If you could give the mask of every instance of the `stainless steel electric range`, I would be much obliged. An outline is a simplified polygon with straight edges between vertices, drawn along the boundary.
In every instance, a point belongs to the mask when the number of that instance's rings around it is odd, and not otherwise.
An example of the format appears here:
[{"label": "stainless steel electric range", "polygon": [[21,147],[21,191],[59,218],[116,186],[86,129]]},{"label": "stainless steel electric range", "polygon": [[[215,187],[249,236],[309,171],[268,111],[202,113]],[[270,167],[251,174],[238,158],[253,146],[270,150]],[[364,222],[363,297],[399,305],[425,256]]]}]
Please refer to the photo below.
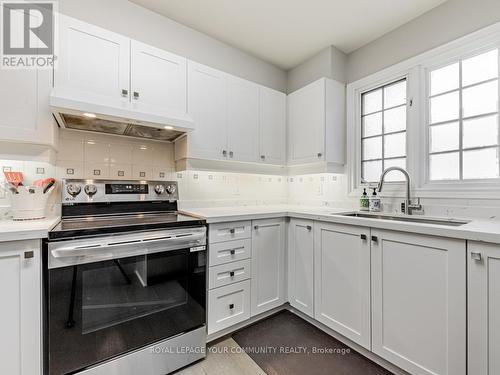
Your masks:
[{"label": "stainless steel electric range", "polygon": [[206,226],[204,220],[177,213],[178,190],[176,182],[135,181],[65,180],[62,183],[62,219],[50,233],[44,244],[44,373],[51,375],[79,373],[83,374],[160,375],[166,374],[204,357],[206,340]]}]

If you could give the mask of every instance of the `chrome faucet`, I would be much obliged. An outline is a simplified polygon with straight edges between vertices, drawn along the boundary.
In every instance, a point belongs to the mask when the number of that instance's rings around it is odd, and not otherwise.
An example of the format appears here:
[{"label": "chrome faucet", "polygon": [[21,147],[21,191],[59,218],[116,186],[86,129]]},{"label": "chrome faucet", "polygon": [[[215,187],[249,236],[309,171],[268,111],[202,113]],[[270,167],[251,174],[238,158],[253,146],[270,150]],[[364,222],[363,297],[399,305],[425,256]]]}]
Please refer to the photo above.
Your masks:
[{"label": "chrome faucet", "polygon": [[385,177],[388,172],[395,171],[399,171],[405,176],[406,182],[406,199],[401,205],[401,211],[407,215],[411,215],[413,211],[422,211],[422,206],[420,203],[420,199],[419,197],[416,204],[412,204],[411,200],[410,191],[410,177],[408,173],[405,169],[398,167],[390,167],[386,169],[382,173],[378,187],[378,191],[381,192],[383,187]]}]

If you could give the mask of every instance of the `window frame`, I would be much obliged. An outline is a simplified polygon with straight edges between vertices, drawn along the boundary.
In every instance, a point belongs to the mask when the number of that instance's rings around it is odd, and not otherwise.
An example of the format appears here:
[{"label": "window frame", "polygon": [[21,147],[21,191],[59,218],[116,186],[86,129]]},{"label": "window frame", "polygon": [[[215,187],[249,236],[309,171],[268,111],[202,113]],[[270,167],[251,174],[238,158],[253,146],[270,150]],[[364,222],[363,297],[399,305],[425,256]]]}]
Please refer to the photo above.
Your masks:
[{"label": "window frame", "polygon": [[[466,48],[458,50],[456,54],[445,59],[436,59],[422,66],[425,83],[422,103],[425,103],[422,107],[424,124],[423,129],[424,146],[423,155],[425,162],[423,166],[423,172],[424,178],[421,185],[422,190],[464,190],[468,189],[477,190],[489,189],[500,190],[500,171],[498,178],[488,179],[463,179],[463,154],[464,150],[463,145],[463,120],[462,95],[463,89],[461,79],[461,63],[459,70],[460,77],[459,88],[455,90],[459,93],[460,100],[459,117],[456,121],[459,123],[459,166],[459,179],[453,180],[430,180],[430,137],[429,133],[430,127],[435,126],[430,124],[430,105],[431,73],[432,71],[488,52],[497,49],[498,59],[498,78],[492,79],[466,86],[464,88],[474,87],[495,80],[497,81],[498,100],[500,101],[500,42],[484,45],[486,46],[479,46],[473,50],[465,50]],[[498,147],[500,159],[500,106],[497,111],[499,131],[498,133],[497,146],[487,146],[482,149]],[[489,114],[485,113],[476,117],[486,116]],[[441,123],[443,124],[450,123],[454,120]],[[480,149],[482,148],[470,148],[470,150]],[[474,115],[467,118],[474,118]]]},{"label": "window frame", "polygon": [[[407,134],[408,122],[408,113],[410,106],[410,100],[408,98],[408,77],[405,75],[399,79],[390,81],[384,84],[360,93],[360,145],[361,151],[360,166],[360,181],[362,181],[363,167],[363,162],[377,161],[381,161],[382,165],[382,172],[384,169],[385,161],[405,158],[406,169],[408,166],[408,138]],[[403,81],[405,82],[406,88],[406,103],[386,108],[384,98],[385,92],[385,88]],[[403,107],[405,107],[406,122],[405,123],[405,129],[386,133],[384,128],[385,122],[385,112],[391,110]],[[404,133],[405,137],[405,156],[385,157],[385,145],[384,141],[386,136],[401,134]],[[364,95],[377,90],[382,90],[382,106],[381,110],[373,112],[367,114],[363,114],[363,95]],[[382,133],[371,136],[364,136],[363,131],[363,117],[381,113],[382,119]],[[381,153],[381,157],[376,159],[363,159],[363,140],[381,137],[382,146]],[[374,181],[361,182],[366,187],[376,182]],[[387,181],[388,184],[399,183],[403,181]]]},{"label": "window frame", "polygon": [[[500,55],[500,22],[497,23],[379,71],[347,85],[347,157],[348,189],[350,197],[358,197],[363,188],[368,186],[361,183],[361,93],[398,79],[407,76],[408,94],[407,99],[413,102],[407,113],[407,169],[412,179],[412,188],[419,197],[440,198],[464,198],[479,199],[490,198],[492,193],[500,193],[500,179],[462,180],[434,181],[429,180],[429,164],[428,96],[430,85],[429,69],[433,69],[451,64],[460,60],[480,54],[498,47]],[[403,184],[394,182],[387,185],[381,196],[401,197],[405,196]],[[500,73],[499,75],[499,103],[500,101]]]}]

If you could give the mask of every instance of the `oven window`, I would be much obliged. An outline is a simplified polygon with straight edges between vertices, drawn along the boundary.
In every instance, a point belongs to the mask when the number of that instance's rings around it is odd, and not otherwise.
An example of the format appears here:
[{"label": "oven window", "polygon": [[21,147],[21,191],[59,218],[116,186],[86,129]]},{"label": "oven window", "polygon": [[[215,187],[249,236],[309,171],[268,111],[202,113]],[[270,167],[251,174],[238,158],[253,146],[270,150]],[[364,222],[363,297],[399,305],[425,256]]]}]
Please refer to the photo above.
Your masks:
[{"label": "oven window", "polygon": [[86,334],[113,326],[134,319],[177,307],[188,303],[188,295],[187,286],[188,280],[189,258],[181,253],[167,257],[159,255],[145,255],[109,262],[103,267],[82,270],[82,334]]},{"label": "oven window", "polygon": [[206,297],[206,251],[192,252],[188,249],[184,249],[96,262],[48,270],[47,317],[49,374],[62,374],[71,373],[128,352],[205,325],[206,313],[205,309]]}]

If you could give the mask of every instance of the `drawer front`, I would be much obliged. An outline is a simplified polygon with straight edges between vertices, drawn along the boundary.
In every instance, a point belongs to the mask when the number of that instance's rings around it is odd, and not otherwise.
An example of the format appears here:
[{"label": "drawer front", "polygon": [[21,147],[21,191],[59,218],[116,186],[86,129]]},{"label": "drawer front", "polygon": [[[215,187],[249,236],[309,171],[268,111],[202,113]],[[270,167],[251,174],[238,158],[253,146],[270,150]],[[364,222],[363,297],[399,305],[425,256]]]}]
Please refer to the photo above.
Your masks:
[{"label": "drawer front", "polygon": [[225,242],[221,242],[209,245],[209,265],[214,266],[240,260],[249,259],[251,256],[251,239],[245,239],[243,240],[238,240]]},{"label": "drawer front", "polygon": [[208,335],[246,320],[250,318],[250,280],[240,282],[215,289],[209,291],[208,312]]},{"label": "drawer front", "polygon": [[223,286],[249,279],[251,276],[251,259],[246,259],[248,260],[239,261],[225,264],[209,268],[209,289],[217,288]]},{"label": "drawer front", "polygon": [[240,239],[251,238],[251,221],[237,221],[239,222],[218,223],[209,225],[209,243],[215,243],[225,241]]}]

